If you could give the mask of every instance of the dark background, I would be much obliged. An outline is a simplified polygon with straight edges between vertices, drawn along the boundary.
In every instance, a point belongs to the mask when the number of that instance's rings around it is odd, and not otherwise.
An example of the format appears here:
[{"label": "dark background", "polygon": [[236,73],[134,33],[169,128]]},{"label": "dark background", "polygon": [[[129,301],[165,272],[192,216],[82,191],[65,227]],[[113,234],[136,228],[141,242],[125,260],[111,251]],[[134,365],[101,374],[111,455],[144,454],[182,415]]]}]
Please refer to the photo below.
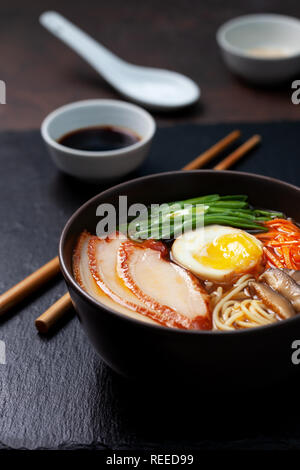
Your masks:
[{"label": "dark background", "polygon": [[83,61],[39,24],[38,17],[45,10],[56,10],[68,18],[122,58],[137,64],[174,69],[191,77],[200,85],[202,92],[201,104],[192,110],[180,113],[175,116],[157,116],[159,124],[169,124],[175,122],[196,122],[251,121],[275,119],[299,119],[299,106],[292,105],[290,83],[274,90],[250,88],[231,75],[222,62],[215,39],[216,30],[225,21],[236,16],[249,13],[270,12],[300,16],[300,4],[298,0],[227,0],[145,0],[88,0],[84,1],[60,0],[25,0],[1,1],[0,14],[0,78],[7,83],[7,106],[0,106],[0,123],[2,129],[16,129],[37,128],[47,113],[56,107],[71,101],[90,98],[116,98],[117,94]]},{"label": "dark background", "polygon": [[[299,185],[299,106],[292,105],[290,83],[275,89],[250,88],[231,75],[222,63],[215,40],[216,28],[229,18],[251,12],[274,12],[300,16],[300,1],[255,1],[143,0],[75,1],[10,1],[0,6],[0,78],[7,84],[7,105],[0,105],[0,292],[4,291],[57,254],[59,235],[67,219],[77,207],[104,187],[83,185],[59,173],[50,160],[37,129],[47,113],[56,107],[74,100],[102,97],[119,98],[83,61],[39,25],[37,16],[46,9],[57,10],[123,58],[135,63],[173,69],[191,76],[202,88],[201,102],[193,109],[171,115],[154,115],[160,127],[155,137],[149,159],[133,176],[179,168],[233,129],[240,126],[245,140],[255,133],[261,134],[263,144],[234,167],[238,170],[254,172],[276,177]],[[216,405],[215,398],[206,396],[196,390],[174,390],[169,394],[157,383],[153,390],[145,390],[141,384],[131,384],[114,375],[94,352],[75,318],[68,318],[64,326],[47,337],[38,336],[33,321],[66,291],[63,281],[58,279],[0,320],[0,339],[7,343],[7,365],[0,365],[0,449],[153,449],[225,450],[230,449],[300,449],[300,412],[297,403],[300,375],[289,382],[252,394],[238,389],[235,396],[226,396],[226,383],[220,393],[226,400],[224,406]],[[271,120],[284,121],[276,124],[264,123]]]}]

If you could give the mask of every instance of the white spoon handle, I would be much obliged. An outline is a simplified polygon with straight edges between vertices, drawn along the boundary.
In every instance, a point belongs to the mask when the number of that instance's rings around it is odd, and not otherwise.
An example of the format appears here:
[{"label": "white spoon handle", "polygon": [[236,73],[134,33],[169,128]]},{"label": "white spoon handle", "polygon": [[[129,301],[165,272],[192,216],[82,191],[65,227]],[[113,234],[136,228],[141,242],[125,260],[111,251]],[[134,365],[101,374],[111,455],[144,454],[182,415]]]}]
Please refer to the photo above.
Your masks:
[{"label": "white spoon handle", "polygon": [[87,62],[109,83],[125,97],[151,109],[172,110],[195,103],[199,98],[200,92],[199,87],[190,79],[180,74],[171,71],[139,66],[128,63],[116,56],[62,16],[56,12],[50,11],[43,13],[40,17],[40,22],[45,28],[75,51]]},{"label": "white spoon handle", "polygon": [[66,44],[76,52],[94,68],[99,73],[109,82],[114,82],[114,78],[111,73],[119,75],[118,74],[124,62],[92,38],[61,15],[53,11],[46,11],[40,17],[40,23],[55,36]]}]

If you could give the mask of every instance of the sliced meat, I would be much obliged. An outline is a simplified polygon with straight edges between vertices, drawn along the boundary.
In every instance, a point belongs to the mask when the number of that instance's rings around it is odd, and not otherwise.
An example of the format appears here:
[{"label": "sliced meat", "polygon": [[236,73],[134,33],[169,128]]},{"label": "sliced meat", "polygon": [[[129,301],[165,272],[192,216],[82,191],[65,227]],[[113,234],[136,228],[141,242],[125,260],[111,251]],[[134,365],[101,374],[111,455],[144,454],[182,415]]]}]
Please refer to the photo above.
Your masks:
[{"label": "sliced meat", "polygon": [[295,315],[295,311],[291,303],[287,299],[277,292],[272,289],[268,284],[251,281],[248,284],[251,295],[255,295],[263,302],[266,307],[270,309],[283,319],[289,318]]},{"label": "sliced meat", "polygon": [[298,270],[286,269],[286,268],[282,270],[289,275],[297,284],[300,284],[300,270]]},{"label": "sliced meat", "polygon": [[93,236],[86,231],[81,233],[74,251],[72,262],[73,262],[73,273],[76,281],[80,286],[84,290],[94,296],[98,295],[98,288],[91,274],[89,269],[88,254],[88,245],[89,241]]},{"label": "sliced meat", "polygon": [[275,290],[281,294],[290,301],[296,311],[300,313],[300,285],[298,285],[294,279],[281,269],[271,268],[266,271],[260,276],[260,280],[265,281],[271,288]]},{"label": "sliced meat", "polygon": [[118,270],[119,276],[123,279],[126,286],[149,308],[159,312],[167,326],[176,326],[181,328],[198,329],[211,329],[211,316],[209,310],[209,299],[208,295],[195,276],[189,273],[184,269],[170,261],[165,260],[160,252],[150,248],[146,245],[135,243],[129,240],[120,242],[118,257]]},{"label": "sliced meat", "polygon": [[144,318],[148,318],[165,326],[165,323],[161,317],[160,313],[153,308],[152,309],[147,306],[128,289],[123,281],[119,276],[117,270],[117,262],[118,250],[121,242],[127,239],[122,234],[118,237],[112,235],[104,239],[96,237],[92,237],[89,242],[88,250],[89,264],[90,270],[95,281],[100,288],[113,300],[118,304],[139,313]]},{"label": "sliced meat", "polygon": [[118,303],[105,293],[96,282],[90,271],[89,267],[88,246],[91,239],[96,238],[84,231],[79,238],[73,256],[73,272],[75,280],[80,286],[83,289],[89,294],[101,303],[114,310],[136,319],[143,320],[150,323],[156,323],[151,318],[142,316],[134,311]]}]

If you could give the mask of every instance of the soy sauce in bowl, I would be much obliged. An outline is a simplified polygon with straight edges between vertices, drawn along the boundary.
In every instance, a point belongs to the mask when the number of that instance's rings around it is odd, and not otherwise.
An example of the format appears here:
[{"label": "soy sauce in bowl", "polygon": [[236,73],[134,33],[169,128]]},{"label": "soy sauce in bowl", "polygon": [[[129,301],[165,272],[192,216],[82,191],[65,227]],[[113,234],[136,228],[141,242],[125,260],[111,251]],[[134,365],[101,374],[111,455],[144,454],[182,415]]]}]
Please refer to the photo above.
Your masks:
[{"label": "soy sauce in bowl", "polygon": [[134,132],[126,128],[115,126],[106,125],[104,126],[96,126],[78,129],[77,129],[66,134],[59,138],[57,142],[62,145],[73,149],[85,151],[109,151],[116,150],[133,145],[142,139]]}]

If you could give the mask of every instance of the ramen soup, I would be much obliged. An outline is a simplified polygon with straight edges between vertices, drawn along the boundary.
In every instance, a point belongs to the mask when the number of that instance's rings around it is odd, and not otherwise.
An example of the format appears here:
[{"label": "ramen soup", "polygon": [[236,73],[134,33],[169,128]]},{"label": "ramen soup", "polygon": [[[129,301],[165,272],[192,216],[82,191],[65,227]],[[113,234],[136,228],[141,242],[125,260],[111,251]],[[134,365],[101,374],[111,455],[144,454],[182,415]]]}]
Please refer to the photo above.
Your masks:
[{"label": "ramen soup", "polygon": [[[84,231],[79,238],[73,254],[73,274],[79,286],[102,304],[124,315],[153,324],[181,329],[230,331],[266,325],[293,317],[300,312],[300,229],[295,222],[280,213],[251,207],[247,201],[247,196],[229,196],[209,195],[169,204],[163,214],[154,211],[144,219],[129,224],[137,229],[129,232],[127,225],[119,227],[119,231],[101,238]],[[195,225],[195,217],[200,206],[202,211],[203,223],[199,228]],[[166,240],[166,225],[170,229]]]}]

